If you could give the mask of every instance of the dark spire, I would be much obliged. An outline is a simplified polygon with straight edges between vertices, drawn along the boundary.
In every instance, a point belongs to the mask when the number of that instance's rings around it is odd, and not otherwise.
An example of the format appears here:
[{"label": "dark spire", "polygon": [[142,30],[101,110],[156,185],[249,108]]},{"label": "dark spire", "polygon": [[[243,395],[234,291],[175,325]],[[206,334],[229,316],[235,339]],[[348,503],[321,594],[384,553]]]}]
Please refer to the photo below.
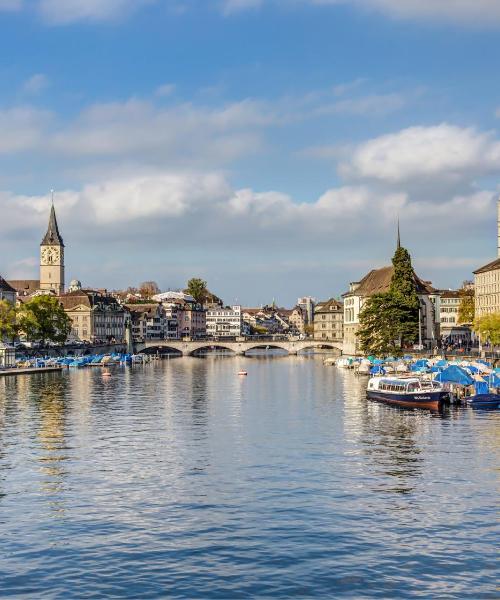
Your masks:
[{"label": "dark spire", "polygon": [[400,229],[400,225],[399,218],[398,216],[397,225],[397,249],[400,249],[401,247]]},{"label": "dark spire", "polygon": [[52,195],[52,202],[49,221],[48,228],[46,233],[42,241],[41,245],[59,245],[64,247],[63,240],[59,232],[57,220]]}]

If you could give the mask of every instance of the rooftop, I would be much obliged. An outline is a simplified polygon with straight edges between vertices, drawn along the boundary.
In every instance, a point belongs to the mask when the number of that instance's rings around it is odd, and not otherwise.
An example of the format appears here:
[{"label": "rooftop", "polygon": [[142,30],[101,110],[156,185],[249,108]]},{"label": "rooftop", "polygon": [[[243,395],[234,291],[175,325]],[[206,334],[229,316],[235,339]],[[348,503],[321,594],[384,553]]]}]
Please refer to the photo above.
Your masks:
[{"label": "rooftop", "polygon": [[64,247],[64,243],[59,231],[58,226],[54,205],[52,203],[51,210],[49,220],[48,228],[46,233],[41,243],[42,246],[51,245],[58,245]]},{"label": "rooftop", "polygon": [[484,273],[495,270],[500,269],[500,258],[499,258],[474,271],[474,274],[479,274]]},{"label": "rooftop", "polygon": [[0,291],[5,292],[16,293],[16,289],[14,289],[1,275],[0,278]]},{"label": "rooftop", "polygon": [[[395,268],[391,265],[370,271],[359,283],[355,291],[344,294],[346,296],[351,294],[359,296],[371,296],[375,294],[388,292],[390,288],[392,278]],[[437,292],[429,282],[424,281],[417,276],[414,271],[414,278],[418,294],[432,294]]]}]

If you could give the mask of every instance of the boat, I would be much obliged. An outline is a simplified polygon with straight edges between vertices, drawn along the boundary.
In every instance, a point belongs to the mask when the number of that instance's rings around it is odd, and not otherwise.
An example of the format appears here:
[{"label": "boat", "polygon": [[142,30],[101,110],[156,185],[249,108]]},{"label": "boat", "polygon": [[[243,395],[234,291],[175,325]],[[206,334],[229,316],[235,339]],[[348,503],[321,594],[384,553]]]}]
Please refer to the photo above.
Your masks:
[{"label": "boat", "polygon": [[500,395],[491,393],[485,393],[483,394],[477,394],[471,397],[467,400],[468,405],[473,408],[482,409],[496,409],[500,408]]},{"label": "boat", "polygon": [[240,376],[246,376],[248,375],[247,371],[239,371],[238,374]]},{"label": "boat", "polygon": [[373,400],[406,407],[417,407],[431,409],[437,409],[441,405],[449,400],[449,394],[439,382],[425,380],[417,377],[373,377],[368,381],[367,394],[367,398]]}]

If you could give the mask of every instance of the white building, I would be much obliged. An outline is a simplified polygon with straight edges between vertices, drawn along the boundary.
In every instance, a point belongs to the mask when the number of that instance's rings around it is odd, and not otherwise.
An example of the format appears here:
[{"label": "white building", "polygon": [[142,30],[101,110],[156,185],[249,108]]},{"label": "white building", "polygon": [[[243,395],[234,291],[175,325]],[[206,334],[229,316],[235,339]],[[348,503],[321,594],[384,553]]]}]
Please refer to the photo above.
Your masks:
[{"label": "white building", "polygon": [[240,305],[236,305],[231,307],[221,307],[208,310],[206,316],[206,321],[207,335],[210,337],[238,337],[246,334],[246,328],[243,321],[242,310]]},{"label": "white building", "polygon": [[[370,271],[361,281],[351,283],[349,290],[343,295],[344,303],[344,354],[356,355],[360,353],[357,335],[360,314],[364,305],[368,298],[375,294],[388,292],[394,270],[392,266],[388,266]],[[414,274],[416,288],[420,303],[421,331],[422,344],[426,347],[431,348],[435,346],[440,336],[439,331],[439,319],[435,304],[439,305],[439,292],[432,287],[430,283],[424,281]]]},{"label": "white building", "polygon": [[441,339],[446,343],[452,343],[467,344],[472,341],[472,334],[471,327],[466,324],[460,324],[459,319],[459,310],[462,299],[460,292],[456,290],[446,290],[440,292],[439,306],[440,326]]},{"label": "white building", "polygon": [[304,325],[309,325],[313,323],[314,317],[314,311],[316,303],[316,299],[312,297],[302,297],[297,300],[297,306],[301,308],[304,312],[305,317],[305,321]]}]

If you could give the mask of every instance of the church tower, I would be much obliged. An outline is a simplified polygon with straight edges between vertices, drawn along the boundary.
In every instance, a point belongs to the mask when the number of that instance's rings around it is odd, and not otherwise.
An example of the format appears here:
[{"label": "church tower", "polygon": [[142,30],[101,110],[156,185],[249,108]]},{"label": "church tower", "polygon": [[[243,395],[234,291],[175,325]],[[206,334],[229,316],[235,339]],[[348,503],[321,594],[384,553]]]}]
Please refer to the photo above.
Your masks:
[{"label": "church tower", "polygon": [[59,232],[54,205],[52,200],[49,222],[47,231],[41,243],[40,258],[40,290],[52,290],[58,295],[64,292],[64,245],[63,240]]}]

